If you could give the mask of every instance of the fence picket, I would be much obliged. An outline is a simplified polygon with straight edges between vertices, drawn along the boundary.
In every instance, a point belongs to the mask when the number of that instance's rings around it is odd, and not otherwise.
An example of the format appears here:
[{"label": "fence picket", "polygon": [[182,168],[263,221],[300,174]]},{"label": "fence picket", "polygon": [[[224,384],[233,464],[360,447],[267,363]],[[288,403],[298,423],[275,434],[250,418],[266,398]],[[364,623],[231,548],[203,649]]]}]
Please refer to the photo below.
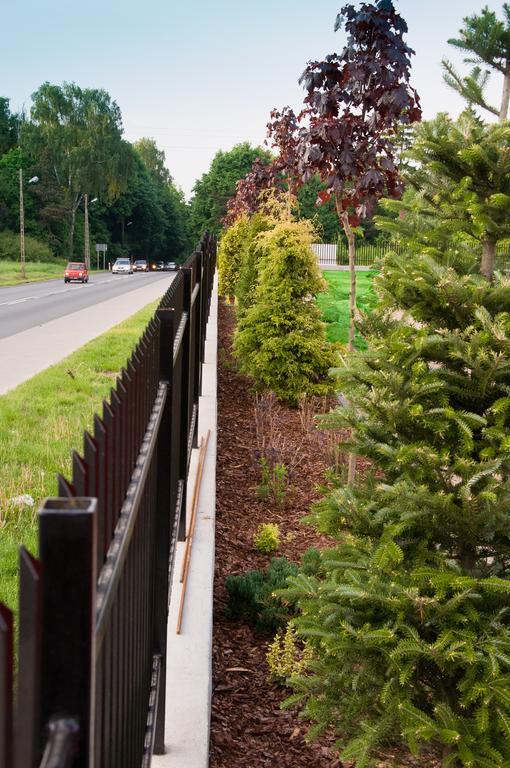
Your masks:
[{"label": "fence picket", "polygon": [[[58,498],[46,500],[39,514],[40,563],[23,550],[20,563],[20,641],[17,718],[13,717],[12,614],[0,603],[0,768],[37,768],[43,756],[55,768],[79,767],[96,768],[138,768],[149,765],[152,751],[163,752],[166,651],[166,627],[172,559],[178,533],[185,529],[186,476],[197,433],[197,417],[205,339],[216,260],[216,241],[207,234],[175,277],[103,405],[101,416],[95,414],[92,433],[84,432],[83,453],[72,453],[72,482],[58,476]],[[28,737],[14,740],[12,722],[27,726]]]}]

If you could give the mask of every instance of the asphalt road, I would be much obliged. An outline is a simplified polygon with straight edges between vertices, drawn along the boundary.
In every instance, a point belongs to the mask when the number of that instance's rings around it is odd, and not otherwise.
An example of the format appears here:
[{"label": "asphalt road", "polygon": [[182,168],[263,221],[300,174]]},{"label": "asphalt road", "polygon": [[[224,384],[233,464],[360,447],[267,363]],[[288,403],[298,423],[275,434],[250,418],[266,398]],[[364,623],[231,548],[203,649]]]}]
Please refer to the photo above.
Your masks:
[{"label": "asphalt road", "polygon": [[174,273],[161,272],[159,273],[136,273],[132,275],[113,275],[106,273],[96,274],[92,273],[87,284],[76,283],[64,284],[64,279],[30,283],[23,285],[0,287],[0,338],[5,338],[41,325],[100,303],[163,280],[167,282]]}]

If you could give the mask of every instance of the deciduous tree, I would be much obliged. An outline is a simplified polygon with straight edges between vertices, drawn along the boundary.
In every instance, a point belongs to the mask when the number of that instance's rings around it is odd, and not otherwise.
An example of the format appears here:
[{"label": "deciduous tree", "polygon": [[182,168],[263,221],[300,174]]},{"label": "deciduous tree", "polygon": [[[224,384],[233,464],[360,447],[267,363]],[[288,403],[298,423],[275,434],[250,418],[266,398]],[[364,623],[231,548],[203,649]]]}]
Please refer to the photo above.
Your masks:
[{"label": "deciduous tree", "polygon": [[61,86],[44,83],[32,96],[31,120],[23,131],[22,140],[37,157],[47,174],[51,174],[65,197],[69,221],[69,258],[73,257],[76,214],[84,194],[103,195],[110,199],[117,197],[125,187],[131,155],[126,144],[122,139],[121,113],[117,105],[104,90],[96,89],[82,89],[74,83],[65,83]]},{"label": "deciduous tree", "polygon": [[355,322],[355,245],[353,228],[372,211],[378,199],[384,195],[400,196],[401,183],[395,161],[395,152],[392,136],[400,124],[410,124],[421,118],[418,95],[409,84],[411,50],[403,40],[408,27],[389,0],[380,0],[376,5],[364,3],[358,11],[353,5],[345,5],[336,19],[335,30],[345,26],[347,41],[342,53],[329,55],[323,61],[309,62],[300,80],[307,92],[303,117],[309,122],[299,130],[299,171],[304,181],[318,173],[326,188],[321,194],[322,199],[334,198],[337,212],[348,241],[351,282],[349,347],[353,349]]}]

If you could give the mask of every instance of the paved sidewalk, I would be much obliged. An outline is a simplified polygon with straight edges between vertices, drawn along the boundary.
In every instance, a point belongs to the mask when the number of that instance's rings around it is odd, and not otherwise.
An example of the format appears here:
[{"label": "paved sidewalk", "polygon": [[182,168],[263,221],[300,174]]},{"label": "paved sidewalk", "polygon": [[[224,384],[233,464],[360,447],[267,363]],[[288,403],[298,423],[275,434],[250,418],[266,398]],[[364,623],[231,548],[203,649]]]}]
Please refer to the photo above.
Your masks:
[{"label": "paved sidewalk", "polygon": [[[203,370],[202,396],[199,401],[198,443],[211,430],[205,462],[198,504],[196,527],[193,541],[181,635],[175,634],[181,593],[180,580],[184,543],[178,543],[174,572],[168,628],[166,693],[165,755],[152,757],[152,768],[207,768],[209,761],[209,743],[212,673],[212,638],[216,479],[217,405],[217,284],[215,282],[208,325]],[[188,521],[197,469],[199,450],[194,449],[188,479]]]},{"label": "paved sidewalk", "polygon": [[159,281],[77,312],[0,340],[0,396],[41,371],[58,362],[92,339],[100,335],[164,294],[173,278],[169,277],[168,281]]}]

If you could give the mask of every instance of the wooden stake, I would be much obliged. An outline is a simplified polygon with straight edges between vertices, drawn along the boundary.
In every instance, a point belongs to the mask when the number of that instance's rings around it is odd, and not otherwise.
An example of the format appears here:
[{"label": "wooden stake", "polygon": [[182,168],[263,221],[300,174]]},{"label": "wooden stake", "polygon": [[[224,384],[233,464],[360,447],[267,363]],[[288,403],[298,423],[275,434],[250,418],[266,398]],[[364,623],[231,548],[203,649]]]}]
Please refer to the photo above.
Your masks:
[{"label": "wooden stake", "polygon": [[202,439],[197,474],[192,505],[192,510],[183,561],[183,566],[181,576],[182,587],[180,603],[177,624],[176,633],[180,634],[182,625],[183,613],[187,584],[193,539],[194,535],[200,490],[200,488],[208,443],[211,432],[210,428],[206,436],[205,443]]}]

